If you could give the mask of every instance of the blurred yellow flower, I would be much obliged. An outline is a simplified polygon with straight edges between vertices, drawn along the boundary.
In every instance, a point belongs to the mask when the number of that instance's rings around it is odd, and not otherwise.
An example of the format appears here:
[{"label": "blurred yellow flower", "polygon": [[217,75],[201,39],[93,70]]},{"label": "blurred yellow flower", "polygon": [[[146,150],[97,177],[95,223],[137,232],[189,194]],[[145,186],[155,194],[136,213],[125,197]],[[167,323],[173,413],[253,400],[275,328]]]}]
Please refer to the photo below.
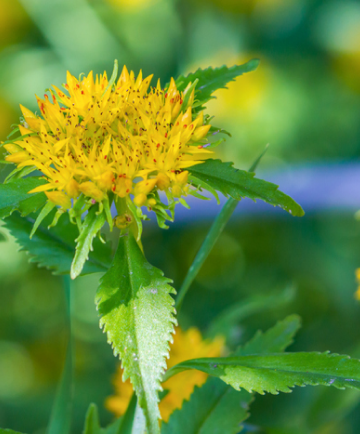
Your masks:
[{"label": "blurred yellow flower", "polygon": [[133,11],[139,11],[139,9],[142,9],[150,5],[158,2],[160,0],[107,0],[110,4],[116,8],[126,11],[132,12]]},{"label": "blurred yellow flower", "polygon": [[360,268],[358,268],[355,273],[358,286],[358,288],[355,294],[355,298],[360,301]]},{"label": "blurred yellow flower", "polygon": [[[197,328],[191,328],[184,332],[178,327],[174,336],[174,340],[170,350],[170,357],[168,363],[169,368],[183,361],[196,358],[211,357],[219,357],[224,347],[224,338],[218,337],[211,341],[203,340],[201,334]],[[195,386],[200,386],[207,380],[207,374],[194,370],[179,373],[162,384],[163,388],[168,391],[167,395],[161,400],[159,407],[163,420],[168,421],[170,414],[176,409],[181,408],[183,401],[188,400]],[[115,389],[115,395],[110,397],[106,401],[106,407],[117,416],[124,414],[133,392],[132,386],[129,380],[122,382],[122,370],[120,365],[113,381]]]}]

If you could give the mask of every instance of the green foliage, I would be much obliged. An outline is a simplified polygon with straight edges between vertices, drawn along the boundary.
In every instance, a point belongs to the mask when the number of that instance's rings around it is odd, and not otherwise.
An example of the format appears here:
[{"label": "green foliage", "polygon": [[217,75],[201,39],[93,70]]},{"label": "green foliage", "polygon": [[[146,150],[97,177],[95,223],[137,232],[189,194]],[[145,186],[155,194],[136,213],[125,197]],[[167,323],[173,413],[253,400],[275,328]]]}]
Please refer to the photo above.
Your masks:
[{"label": "green foliage", "polygon": [[[195,389],[189,401],[184,403],[182,409],[174,412],[170,419],[168,424],[165,424],[162,434],[188,434],[196,433],[199,434],[235,434],[239,432],[239,424],[249,416],[247,410],[253,396],[244,390],[239,392],[214,378],[210,378],[203,387]],[[274,351],[279,352],[283,351],[286,347],[292,343],[294,335],[300,326],[300,318],[296,315],[291,315],[264,333],[258,332],[244,347],[237,350],[236,355],[246,355],[255,352],[261,354]]]},{"label": "green foliage", "polygon": [[8,429],[1,429],[0,427],[0,434],[24,434],[19,432],[18,432]]},{"label": "green foliage", "polygon": [[198,106],[201,106],[211,99],[213,94],[217,89],[226,88],[226,84],[233,80],[237,77],[245,73],[253,71],[259,66],[259,59],[253,59],[242,65],[235,65],[231,67],[224,66],[217,68],[210,67],[204,70],[199,68],[198,70],[193,73],[188,74],[186,77],[181,76],[175,81],[179,90],[183,91],[189,83],[193,83],[198,79],[195,90],[195,97],[198,101]]},{"label": "green foliage", "polygon": [[239,356],[244,356],[254,354],[256,354],[283,352],[287,347],[293,343],[293,338],[301,326],[301,318],[297,315],[291,315],[279,322],[273,327],[264,333],[260,331],[257,332],[254,337],[243,346],[236,350],[234,355]]},{"label": "green foliage", "polygon": [[248,407],[252,399],[252,395],[244,390],[239,392],[221,382],[215,378],[211,378],[200,388],[196,387],[189,401],[184,402],[181,410],[176,410],[171,416],[168,424],[163,425],[161,433],[164,434],[237,434],[240,430],[240,423],[248,417]]},{"label": "green foliage", "polygon": [[41,210],[36,219],[34,223],[33,228],[31,232],[29,237],[32,238],[37,229],[41,223],[51,211],[55,208],[55,204],[53,202],[49,201],[48,201]]},{"label": "green foliage", "polygon": [[274,206],[279,206],[290,213],[295,216],[300,216],[304,215],[303,209],[291,198],[282,192],[278,190],[278,186],[263,180],[254,177],[254,174],[243,170],[235,169],[232,163],[225,163],[220,160],[207,159],[204,163],[188,168],[190,174],[209,184],[213,188],[221,192],[226,196],[230,195],[234,199],[239,200],[245,196],[253,200],[260,199]]},{"label": "green foliage", "polygon": [[97,207],[93,205],[88,212],[81,226],[80,234],[76,240],[77,242],[75,255],[73,260],[71,266],[70,274],[72,279],[74,279],[81,274],[83,268],[85,264],[89,257],[89,253],[93,250],[93,240],[100,231],[104,224],[106,220],[106,216],[104,212],[98,212]]},{"label": "green foliage", "polygon": [[274,394],[281,392],[290,392],[292,387],[296,386],[317,385],[333,386],[339,388],[348,388],[360,389],[360,360],[350,358],[350,356],[325,353],[300,353],[269,354],[265,355],[252,355],[239,357],[196,359],[180,363],[168,371],[168,376],[189,369],[197,369],[219,378],[239,391],[241,387],[250,392],[254,391],[263,394],[267,392]]},{"label": "green foliage", "polygon": [[[48,229],[47,225],[53,220],[55,210],[40,224],[37,231],[31,240],[29,237],[33,227],[34,219],[29,216],[21,218],[18,213],[14,213],[4,221],[6,227],[15,238],[22,248],[30,254],[30,261],[38,264],[52,270],[56,274],[66,274],[70,272],[71,264],[75,254],[75,239],[78,234],[78,230],[76,226],[69,221],[68,213],[64,213],[55,227]],[[97,272],[104,272],[109,268],[111,261],[111,249],[109,244],[104,245],[98,239],[94,239],[94,251],[90,253],[89,259],[85,264],[82,270],[81,275]]]},{"label": "green foliage", "polygon": [[20,179],[15,182],[11,182],[6,184],[0,184],[0,218],[4,218],[10,215],[14,210],[19,210],[22,215],[25,216],[35,211],[44,205],[47,200],[46,194],[42,193],[28,194],[28,192],[44,183],[43,179],[35,177],[28,177],[30,178]]},{"label": "green foliage", "polygon": [[118,419],[113,423],[107,427],[103,429],[100,425],[99,420],[98,409],[96,405],[92,403],[89,407],[86,416],[84,429],[82,434],[127,434],[126,431],[121,430],[121,425],[122,419]]},{"label": "green foliage", "polygon": [[108,334],[108,342],[112,345],[115,355],[120,355],[124,372],[124,380],[130,378],[145,416],[149,434],[159,433],[158,419],[160,416],[158,408],[158,392],[160,388],[160,380],[166,366],[165,358],[168,353],[168,343],[171,338],[175,316],[174,301],[170,294],[175,292],[173,288],[168,285],[169,279],[164,278],[162,272],[149,264],[146,260],[135,239],[131,234],[121,236],[116,254],[109,270],[103,277],[96,297],[96,301],[101,318],[100,324]]},{"label": "green foliage", "polygon": [[245,319],[255,314],[259,314],[270,310],[275,306],[278,308],[289,304],[295,298],[295,291],[293,287],[287,287],[284,291],[267,294],[256,295],[250,296],[226,309],[217,316],[212,322],[206,335],[212,338],[219,334],[226,337],[227,342],[229,342],[231,333],[235,326]]},{"label": "green foliage", "polygon": [[[220,204],[220,201],[217,193],[215,189],[210,186],[210,185],[203,180],[201,179],[199,179],[194,176],[189,175],[189,183],[201,191],[203,189],[204,189],[210,192],[215,198],[218,204]],[[194,191],[190,190],[189,194],[193,194],[193,192]]]}]

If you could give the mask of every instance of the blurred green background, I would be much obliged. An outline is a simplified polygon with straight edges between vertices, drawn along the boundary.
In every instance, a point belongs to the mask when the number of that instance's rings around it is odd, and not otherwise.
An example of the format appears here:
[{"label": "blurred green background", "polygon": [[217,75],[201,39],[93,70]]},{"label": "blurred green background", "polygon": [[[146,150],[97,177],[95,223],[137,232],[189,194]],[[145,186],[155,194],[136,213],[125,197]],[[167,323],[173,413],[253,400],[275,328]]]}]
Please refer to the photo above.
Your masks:
[{"label": "blurred green background", "polygon": [[[257,71],[242,77],[217,93],[218,99],[207,104],[209,113],[216,116],[216,124],[232,132],[233,137],[217,150],[221,158],[234,161],[237,167],[247,168],[268,142],[271,146],[261,165],[262,169],[275,171],[305,164],[338,164],[349,161],[357,162],[360,152],[360,5],[358,1],[336,0],[74,0],[0,0],[0,140],[4,140],[20,116],[19,103],[36,111],[34,94],[42,95],[51,84],[59,85],[65,81],[66,69],[75,75],[91,70],[111,73],[114,58],[136,72],[153,73],[165,83],[170,77],[202,67],[239,63],[258,56],[262,63]],[[318,210],[298,220],[282,214],[245,215],[232,219],[186,298],[180,321],[184,328],[195,324],[206,334],[212,321],[222,310],[254,296],[261,307],[232,326],[228,336],[229,348],[243,342],[259,328],[265,329],[289,313],[299,313],[303,319],[303,328],[291,350],[328,350],[360,357],[360,308],[353,295],[356,288],[354,271],[360,264],[360,226],[350,209]],[[28,256],[20,251],[12,238],[6,234],[0,249],[0,426],[37,434],[45,432],[56,387],[64,361],[66,345],[66,320],[62,278],[28,263]],[[257,397],[247,427],[248,431],[272,433],[356,434],[360,432],[360,394],[325,388],[296,389],[291,395]],[[80,433],[89,401],[99,404],[103,424],[113,419],[103,406],[104,399],[112,393],[111,379],[118,363],[99,328],[93,301],[99,274],[77,279],[72,285],[73,309],[73,327],[76,349],[76,373],[73,433]],[[150,225],[145,231],[144,246],[148,261],[164,270],[178,288],[210,225],[208,220],[201,223],[173,224],[167,232]]]}]

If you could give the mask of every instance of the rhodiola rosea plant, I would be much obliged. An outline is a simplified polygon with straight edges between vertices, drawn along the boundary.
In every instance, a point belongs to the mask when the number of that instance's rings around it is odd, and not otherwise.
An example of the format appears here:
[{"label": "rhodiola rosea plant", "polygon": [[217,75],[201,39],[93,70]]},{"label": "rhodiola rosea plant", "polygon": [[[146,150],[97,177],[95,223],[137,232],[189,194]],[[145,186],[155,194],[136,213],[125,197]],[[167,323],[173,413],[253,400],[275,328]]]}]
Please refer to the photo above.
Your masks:
[{"label": "rhodiola rosea plant", "polygon": [[[255,177],[254,172],[262,156],[256,159],[249,171],[234,169],[233,164],[216,159],[216,146],[220,145],[226,132],[216,125],[205,107],[215,91],[237,77],[256,69],[259,61],[253,60],[243,65],[206,69],[173,79],[163,88],[159,80],[152,86],[153,77],[136,76],[124,66],[119,76],[117,62],[110,80],[106,74],[94,77],[92,72],[77,79],[69,73],[63,89],[52,86],[42,99],[38,97],[39,115],[21,106],[23,118],[2,145],[7,153],[2,163],[15,166],[0,188],[0,218],[24,250],[29,252],[31,260],[55,272],[75,279],[85,274],[103,272],[95,301],[101,324],[114,353],[121,361],[124,380],[130,379],[134,393],[125,413],[106,429],[100,428],[96,407],[90,406],[85,423],[84,434],[165,433],[238,433],[248,414],[248,408],[256,394],[288,392],[295,386],[318,385],[360,389],[360,361],[343,355],[324,353],[285,353],[299,325],[299,318],[293,314],[264,333],[257,333],[250,341],[226,357],[205,357],[185,360],[167,369],[167,358],[177,323],[177,314],[194,279],[240,200],[245,197],[278,206],[296,217],[303,216],[303,209],[275,185]],[[175,219],[176,205],[188,206],[185,198],[190,195],[206,200],[205,190],[219,202],[219,192],[229,198],[216,218],[181,287],[175,289],[161,271],[147,262],[142,243],[142,221],[154,215],[160,228],[167,229],[166,223]],[[197,370],[211,377],[200,387],[194,389],[189,401],[170,415],[166,423],[160,421],[159,401],[167,395],[161,386],[171,378],[186,370]],[[69,406],[70,399],[72,351],[70,341],[67,360],[49,424],[49,433],[69,433],[71,424]],[[102,233],[104,226],[113,233],[117,243],[115,255]]]}]

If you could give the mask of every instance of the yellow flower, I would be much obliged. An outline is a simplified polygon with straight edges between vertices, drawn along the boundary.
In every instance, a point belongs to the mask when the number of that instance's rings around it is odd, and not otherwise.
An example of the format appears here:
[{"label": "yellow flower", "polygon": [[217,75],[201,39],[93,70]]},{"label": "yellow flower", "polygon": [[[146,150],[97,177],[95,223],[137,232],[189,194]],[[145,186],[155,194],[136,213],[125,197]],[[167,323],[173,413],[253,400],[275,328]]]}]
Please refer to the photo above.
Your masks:
[{"label": "yellow flower", "polygon": [[[195,328],[191,328],[184,332],[178,327],[174,336],[174,340],[170,350],[170,357],[168,363],[169,368],[183,361],[196,358],[209,357],[219,357],[224,346],[224,338],[218,337],[211,341],[203,340],[199,330]],[[170,414],[176,409],[181,408],[183,401],[188,400],[195,386],[200,386],[207,380],[207,374],[193,370],[180,373],[166,381],[163,385],[164,390],[168,390],[167,394],[161,401],[159,407],[163,420],[168,421]],[[114,379],[115,395],[108,398],[105,405],[112,412],[117,416],[121,416],[125,412],[133,392],[132,386],[129,380],[122,382],[122,370],[120,365]]]},{"label": "yellow flower", "polygon": [[358,268],[355,273],[358,286],[358,288],[355,294],[355,298],[360,301],[360,268]]},{"label": "yellow flower", "polygon": [[95,78],[92,72],[78,80],[68,72],[64,92],[55,86],[42,99],[37,97],[40,113],[40,117],[21,105],[24,121],[19,126],[21,137],[4,146],[9,153],[5,160],[15,163],[20,168],[29,166],[42,172],[48,182],[30,191],[34,193],[42,191],[49,192],[48,200],[67,209],[72,198],[72,206],[82,194],[89,201],[104,202],[114,195],[116,201],[122,200],[126,203],[131,200],[138,207],[144,206],[167,209],[157,193],[158,189],[164,191],[169,203],[187,194],[187,168],[203,162],[212,152],[203,148],[204,140],[211,126],[204,122],[203,112],[193,117],[194,88],[190,83],[183,92],[179,92],[173,78],[166,90],[162,89],[159,80],[156,87],[150,87],[152,75],[143,79],[141,71],[137,77],[124,66],[119,79],[108,80],[106,73]]}]

